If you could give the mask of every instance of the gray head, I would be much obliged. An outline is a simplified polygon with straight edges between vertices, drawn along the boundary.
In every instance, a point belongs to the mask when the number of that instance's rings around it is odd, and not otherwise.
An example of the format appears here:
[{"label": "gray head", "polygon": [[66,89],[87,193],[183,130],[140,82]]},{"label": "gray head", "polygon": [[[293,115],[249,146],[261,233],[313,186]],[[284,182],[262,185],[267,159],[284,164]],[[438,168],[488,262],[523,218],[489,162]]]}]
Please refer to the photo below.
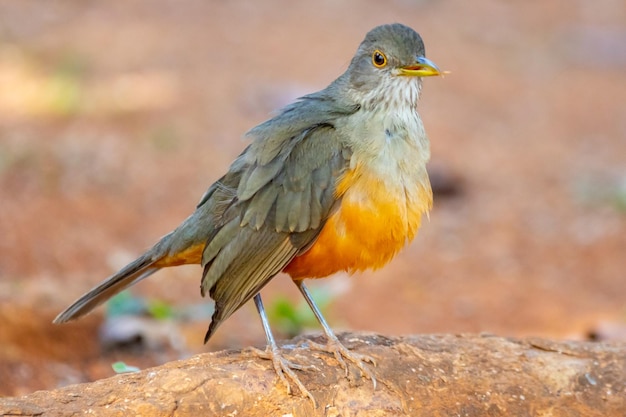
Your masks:
[{"label": "gray head", "polygon": [[[410,110],[416,106],[421,86],[421,77],[441,75],[442,73],[435,64],[424,57],[424,45],[421,38],[412,28],[399,24],[391,24],[376,27],[369,32],[359,47],[347,70],[324,90],[308,95],[287,106],[275,117],[251,129],[246,135],[265,139],[295,135],[311,126],[326,123],[340,115],[350,115],[359,109]],[[277,141],[269,143],[283,143]]]},{"label": "gray head", "polygon": [[[402,95],[416,103],[421,85],[421,77],[441,75],[442,73],[436,65],[425,57],[425,50],[423,42],[419,34],[412,29],[404,25],[395,23],[376,27],[370,31],[360,45],[346,72],[342,77],[342,84],[346,83],[352,97],[366,106],[373,100],[372,104],[380,102],[382,97],[388,97]],[[407,89],[411,91],[402,91]]]}]

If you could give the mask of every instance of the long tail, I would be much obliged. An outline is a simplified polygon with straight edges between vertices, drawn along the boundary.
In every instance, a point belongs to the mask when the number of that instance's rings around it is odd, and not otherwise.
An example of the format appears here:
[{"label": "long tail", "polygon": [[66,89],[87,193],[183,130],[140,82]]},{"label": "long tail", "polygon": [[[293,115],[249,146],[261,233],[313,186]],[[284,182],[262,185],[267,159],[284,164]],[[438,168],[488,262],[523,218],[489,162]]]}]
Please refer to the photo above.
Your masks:
[{"label": "long tail", "polygon": [[155,266],[160,257],[154,256],[156,247],[144,254],[123,268],[118,272],[111,276],[82,296],[55,318],[53,322],[58,324],[67,322],[78,318],[84,315],[119,292],[156,272],[161,267]]}]

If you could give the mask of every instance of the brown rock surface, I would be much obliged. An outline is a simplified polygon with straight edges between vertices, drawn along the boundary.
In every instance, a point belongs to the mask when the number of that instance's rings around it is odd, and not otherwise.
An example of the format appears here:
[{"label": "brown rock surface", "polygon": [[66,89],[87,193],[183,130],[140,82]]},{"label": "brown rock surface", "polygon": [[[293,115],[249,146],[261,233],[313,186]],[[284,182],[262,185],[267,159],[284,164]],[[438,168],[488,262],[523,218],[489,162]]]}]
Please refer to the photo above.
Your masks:
[{"label": "brown rock surface", "polygon": [[427,335],[390,338],[373,334],[345,334],[340,337],[352,349],[375,358],[378,363],[375,372],[379,383],[375,391],[370,381],[356,377],[352,383],[331,356],[314,354],[305,347],[295,347],[287,353],[300,363],[314,364],[320,371],[300,372],[302,382],[311,390],[319,405],[316,410],[307,398],[288,395],[277,380],[269,362],[251,356],[245,352],[225,351],[204,354],[130,374],[124,374],[90,383],[69,386],[51,391],[39,391],[22,397],[0,399],[0,415],[32,415],[45,417],[75,415],[126,416],[424,416],[625,416],[626,409],[626,344],[579,342],[555,342],[544,339],[526,339],[503,338],[487,335]]}]

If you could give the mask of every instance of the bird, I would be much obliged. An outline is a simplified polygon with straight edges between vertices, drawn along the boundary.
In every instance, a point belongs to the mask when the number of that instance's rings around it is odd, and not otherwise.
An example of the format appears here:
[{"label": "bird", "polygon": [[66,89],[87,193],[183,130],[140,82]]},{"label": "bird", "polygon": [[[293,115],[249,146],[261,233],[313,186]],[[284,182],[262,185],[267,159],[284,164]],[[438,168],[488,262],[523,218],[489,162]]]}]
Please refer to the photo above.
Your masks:
[{"label": "bird", "polygon": [[256,353],[271,361],[278,377],[292,394],[291,383],[295,384],[303,395],[315,400],[294,371],[311,368],[286,359],[273,336],[259,291],[281,271],[289,275],[312,310],[326,335],[326,345],[309,342],[310,347],[333,355],[347,374],[349,362],[376,385],[376,379],[369,366],[376,366],[373,358],[350,351],[342,344],[324,318],[304,283],[305,279],[324,278],[341,271],[351,273],[383,267],[417,234],[422,218],[432,208],[433,198],[426,165],[430,157],[430,144],[417,108],[424,77],[444,75],[437,65],[425,57],[424,41],[414,29],[399,23],[376,26],[367,33],[344,73],[322,90],[301,97],[246,133],[249,143],[221,178],[210,186],[189,217],[142,255],[83,295],[55,318],[53,323],[63,323],[81,317],[114,295],[163,268],[187,264],[201,264],[201,296],[209,295],[216,304],[204,341],[208,341],[222,323],[250,299],[254,300],[267,340],[267,348]]}]

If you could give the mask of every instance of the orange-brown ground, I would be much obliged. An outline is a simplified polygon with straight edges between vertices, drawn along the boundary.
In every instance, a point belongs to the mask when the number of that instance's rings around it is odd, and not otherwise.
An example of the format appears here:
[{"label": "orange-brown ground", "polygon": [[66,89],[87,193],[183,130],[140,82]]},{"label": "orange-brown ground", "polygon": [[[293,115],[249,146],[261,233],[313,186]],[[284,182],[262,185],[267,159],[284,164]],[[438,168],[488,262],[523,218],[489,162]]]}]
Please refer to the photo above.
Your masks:
[{"label": "orange-brown ground", "polygon": [[[619,1],[498,2],[493,0],[294,2],[284,0],[219,2],[202,0],[98,2],[7,0],[0,5],[0,395],[13,395],[111,375],[110,363],[120,360],[143,367],[174,359],[176,352],[101,351],[97,333],[103,310],[75,324],[59,327],[49,324],[54,316],[71,301],[177,225],[244,146],[241,134],[295,97],[322,88],[343,71],[364,34],[377,24],[399,21],[417,29],[425,40],[429,57],[452,74],[443,79],[426,79],[420,110],[432,143],[432,169],[451,176],[461,191],[453,197],[435,196],[435,207],[413,244],[383,270],[315,282],[335,294],[327,317],[335,327],[377,331],[386,334],[488,331],[503,335],[539,335],[557,338],[579,337],[600,321],[624,322],[626,311],[626,50],[626,4]],[[188,352],[263,344],[263,332],[251,304],[232,317],[205,348],[201,342],[207,322],[183,326]],[[199,302],[200,267],[185,267],[160,273],[135,288],[135,293],[177,304]],[[298,300],[297,291],[285,276],[278,276],[263,292],[268,305],[281,293]]]}]

